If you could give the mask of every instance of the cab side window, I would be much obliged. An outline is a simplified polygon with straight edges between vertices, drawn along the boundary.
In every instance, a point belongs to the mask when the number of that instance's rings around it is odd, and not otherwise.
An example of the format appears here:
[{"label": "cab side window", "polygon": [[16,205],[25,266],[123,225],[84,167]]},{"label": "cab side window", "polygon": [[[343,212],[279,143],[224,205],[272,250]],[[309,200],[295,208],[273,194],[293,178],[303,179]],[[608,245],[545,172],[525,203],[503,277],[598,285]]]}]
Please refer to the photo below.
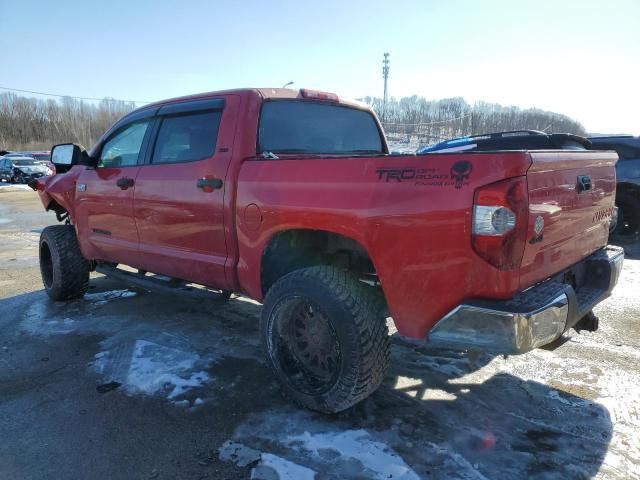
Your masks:
[{"label": "cab side window", "polygon": [[215,152],[217,137],[222,111],[209,111],[164,117],[159,129],[151,161],[152,164],[171,163],[195,161],[211,157]]},{"label": "cab side window", "polygon": [[134,166],[138,164],[138,158],[149,124],[148,120],[131,124],[125,127],[114,135],[103,145],[98,164],[98,167],[111,168]]}]

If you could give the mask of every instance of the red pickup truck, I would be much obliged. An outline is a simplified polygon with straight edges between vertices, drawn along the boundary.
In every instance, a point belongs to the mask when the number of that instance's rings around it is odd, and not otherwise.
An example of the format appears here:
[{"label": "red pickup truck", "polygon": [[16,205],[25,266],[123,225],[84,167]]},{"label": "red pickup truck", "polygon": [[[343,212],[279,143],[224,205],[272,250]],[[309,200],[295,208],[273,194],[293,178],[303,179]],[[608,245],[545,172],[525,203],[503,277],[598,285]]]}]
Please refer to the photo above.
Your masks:
[{"label": "red pickup truck", "polygon": [[260,328],[268,362],[284,389],[303,406],[326,412],[338,412],[364,399],[380,385],[390,357],[386,317],[391,316],[400,334],[445,345],[507,354],[522,353],[553,341],[580,322],[588,328],[591,308],[610,294],[622,267],[623,250],[607,246],[615,192],[615,153],[569,150],[473,152],[391,156],[379,120],[367,106],[313,90],[245,89],[209,93],[151,104],[127,115],[106,132],[89,153],[73,143],[54,146],[51,156],[58,174],[34,182],[46,210],[53,210],[64,225],[46,227],[40,241],[41,272],[46,292],[55,300],[78,298],[87,291],[90,270],[142,282],[193,283],[217,290],[223,298],[236,291],[264,303]]}]

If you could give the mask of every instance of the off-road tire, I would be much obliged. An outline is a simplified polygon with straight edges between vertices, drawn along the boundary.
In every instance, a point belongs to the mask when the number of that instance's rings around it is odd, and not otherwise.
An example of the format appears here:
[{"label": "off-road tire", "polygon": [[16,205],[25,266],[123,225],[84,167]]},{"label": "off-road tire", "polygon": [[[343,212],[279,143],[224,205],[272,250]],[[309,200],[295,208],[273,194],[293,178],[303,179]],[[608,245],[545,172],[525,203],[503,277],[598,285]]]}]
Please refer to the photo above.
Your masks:
[{"label": "off-road tire", "polygon": [[632,191],[623,191],[616,194],[616,204],[620,210],[619,213],[618,225],[614,231],[614,235],[629,237],[640,235],[640,195]]},{"label": "off-road tire", "polygon": [[70,225],[56,225],[47,227],[41,232],[39,246],[40,269],[45,291],[52,300],[67,300],[82,297],[88,289],[89,281],[90,263],[83,257],[78,244],[74,227]]},{"label": "off-road tire", "polygon": [[[268,364],[286,392],[295,402],[307,408],[325,413],[336,413],[344,410],[363,400],[376,390],[382,382],[390,361],[390,341],[386,324],[384,302],[381,295],[370,286],[361,282],[349,272],[328,266],[315,266],[294,271],[279,279],[269,290],[264,303],[261,321],[261,333]],[[276,322],[285,320],[282,304],[293,300],[303,300],[323,315],[330,323],[335,335],[334,340],[339,346],[340,358],[335,381],[329,383],[325,392],[315,393],[302,392],[283,369],[273,338]]]}]

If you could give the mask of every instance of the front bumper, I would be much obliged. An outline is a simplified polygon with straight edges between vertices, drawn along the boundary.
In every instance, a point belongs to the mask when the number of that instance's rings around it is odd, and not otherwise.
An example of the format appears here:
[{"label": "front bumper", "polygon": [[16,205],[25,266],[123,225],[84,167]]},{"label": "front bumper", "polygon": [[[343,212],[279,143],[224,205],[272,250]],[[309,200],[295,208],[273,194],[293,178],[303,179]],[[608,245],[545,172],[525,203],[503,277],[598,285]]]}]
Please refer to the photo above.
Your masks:
[{"label": "front bumper", "polygon": [[47,175],[47,174],[42,172],[30,173],[21,172],[14,175],[14,178],[18,179],[23,183],[28,183],[32,181],[34,181]]},{"label": "front bumper", "polygon": [[520,354],[554,341],[586,315],[597,304],[609,296],[618,281],[624,258],[624,250],[619,247],[607,246],[588,257],[580,263],[544,282],[517,294],[514,298],[504,301],[472,301],[459,305],[437,323],[429,334],[428,340],[435,345],[457,348],[474,349],[503,354]]}]

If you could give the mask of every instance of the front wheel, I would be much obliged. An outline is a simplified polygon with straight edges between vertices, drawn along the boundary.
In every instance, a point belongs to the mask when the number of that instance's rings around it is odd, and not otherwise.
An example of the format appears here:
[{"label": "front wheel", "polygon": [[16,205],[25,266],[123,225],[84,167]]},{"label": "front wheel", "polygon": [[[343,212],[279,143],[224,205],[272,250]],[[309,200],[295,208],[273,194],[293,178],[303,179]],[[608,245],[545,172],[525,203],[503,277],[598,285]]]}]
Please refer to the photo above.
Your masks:
[{"label": "front wheel", "polygon": [[49,297],[54,300],[65,300],[82,297],[88,289],[89,281],[90,263],[83,257],[78,244],[74,227],[70,225],[53,225],[45,228],[41,234],[39,248],[40,267],[43,284]]},{"label": "front wheel", "polygon": [[369,286],[361,282],[348,272],[326,266],[316,266],[295,271],[278,280],[268,292],[262,313],[261,332],[268,363],[285,390],[296,402],[310,409],[326,413],[336,413],[348,408],[364,399],[379,387],[389,364],[390,344],[381,297]]}]

